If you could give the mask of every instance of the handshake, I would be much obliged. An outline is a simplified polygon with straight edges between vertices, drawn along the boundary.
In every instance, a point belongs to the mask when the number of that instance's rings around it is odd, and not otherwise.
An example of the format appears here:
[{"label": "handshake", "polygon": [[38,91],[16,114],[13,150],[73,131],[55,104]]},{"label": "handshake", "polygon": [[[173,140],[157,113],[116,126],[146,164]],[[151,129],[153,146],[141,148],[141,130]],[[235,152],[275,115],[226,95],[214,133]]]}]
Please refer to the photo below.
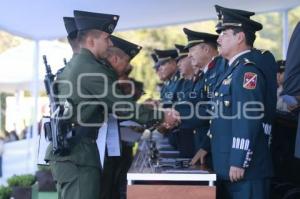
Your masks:
[{"label": "handshake", "polygon": [[163,128],[168,129],[172,129],[179,125],[181,122],[179,111],[178,113],[176,110],[169,108],[167,109],[163,109],[164,115],[163,121],[160,127]]}]

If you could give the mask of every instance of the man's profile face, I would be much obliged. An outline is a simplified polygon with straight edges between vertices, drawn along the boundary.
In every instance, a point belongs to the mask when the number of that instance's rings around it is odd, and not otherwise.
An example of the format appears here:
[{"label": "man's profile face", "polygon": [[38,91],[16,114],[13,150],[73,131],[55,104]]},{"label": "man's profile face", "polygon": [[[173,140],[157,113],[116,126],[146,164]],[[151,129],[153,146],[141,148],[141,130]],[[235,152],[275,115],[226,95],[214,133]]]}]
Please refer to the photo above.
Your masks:
[{"label": "man's profile face", "polygon": [[125,55],[127,56],[117,56],[116,58],[116,62],[114,67],[116,71],[119,76],[123,76],[126,72],[128,69],[129,64],[130,60],[129,56]]},{"label": "man's profile face", "polygon": [[219,52],[221,56],[227,59],[233,58],[232,57],[232,52],[234,52],[235,46],[236,46],[238,41],[237,40],[237,34],[234,34],[233,30],[231,29],[224,29],[220,34],[217,41],[219,45]]},{"label": "man's profile face", "polygon": [[180,73],[184,76],[191,75],[193,74],[193,68],[191,62],[191,58],[187,56],[185,57],[180,59],[177,64],[179,68]]},{"label": "man's profile face", "polygon": [[105,53],[108,48],[109,47],[113,46],[112,42],[110,38],[110,34],[109,34],[105,32],[99,31],[99,32],[98,36],[94,38],[94,43],[95,47],[97,50],[97,54],[99,58],[105,58],[106,53]]},{"label": "man's profile face", "polygon": [[206,54],[204,47],[205,44],[203,43],[201,43],[189,48],[189,52],[188,56],[190,57],[192,66],[199,68],[202,68],[207,64],[202,62],[206,59],[203,58],[206,57],[207,52]]},{"label": "man's profile face", "polygon": [[160,78],[164,81],[168,79],[176,72],[177,68],[176,64],[174,60],[169,60],[171,61],[168,61],[160,66],[159,70],[161,70],[161,77],[163,78]]}]

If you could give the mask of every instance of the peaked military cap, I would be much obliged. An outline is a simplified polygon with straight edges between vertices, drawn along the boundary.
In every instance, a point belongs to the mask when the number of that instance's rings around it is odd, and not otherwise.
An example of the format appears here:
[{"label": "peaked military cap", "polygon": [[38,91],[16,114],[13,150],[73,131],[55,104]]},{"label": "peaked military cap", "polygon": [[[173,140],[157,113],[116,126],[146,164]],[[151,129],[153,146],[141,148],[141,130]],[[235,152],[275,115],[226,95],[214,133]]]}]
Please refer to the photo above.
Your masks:
[{"label": "peaked military cap", "polygon": [[111,34],[114,30],[116,26],[119,19],[118,15],[107,14],[101,13],[96,13],[84,11],[74,10],[74,15],[76,24],[78,31],[80,31],[94,29],[100,30],[108,33]]},{"label": "peaked military cap", "polygon": [[154,51],[158,58],[158,62],[156,62],[160,65],[161,65],[167,62],[172,59],[176,59],[178,55],[177,51],[175,49],[163,50],[154,49]]},{"label": "peaked military cap", "polygon": [[158,69],[160,65],[158,61],[158,58],[156,54],[155,53],[151,53],[151,57],[154,63],[154,69],[157,70],[158,70]]},{"label": "peaked military cap", "polygon": [[218,17],[218,22],[216,26],[216,32],[219,33],[222,31],[222,25],[221,27],[222,21],[222,14],[221,10],[229,10],[237,14],[245,17],[250,19],[251,15],[252,16],[256,14],[253,12],[243,10],[235,9],[228,8],[217,5],[215,5],[215,9],[217,13]]},{"label": "peaked military cap", "polygon": [[218,30],[217,31],[219,32],[229,27],[239,27],[243,29],[245,31],[255,33],[255,32],[260,30],[264,27],[259,23],[249,18],[254,14],[251,12],[241,10],[231,9],[221,7],[217,7],[216,9],[221,16],[220,15],[219,23],[217,28]]},{"label": "peaked military cap", "polygon": [[278,71],[277,72],[281,73],[285,71],[285,65],[286,61],[284,60],[278,60],[277,63],[278,67]]},{"label": "peaked military cap", "polygon": [[178,61],[183,58],[187,56],[188,56],[188,52],[189,52],[187,48],[186,49],[184,45],[175,44],[175,47],[177,51],[178,57],[175,59]]},{"label": "peaked military cap", "polygon": [[130,57],[130,59],[134,58],[139,52],[142,48],[142,47],[130,42],[125,40],[112,35],[111,38],[111,40],[114,46],[120,49]]},{"label": "peaked military cap", "polygon": [[203,43],[217,43],[217,41],[218,35],[211,34],[207,33],[193,31],[186,28],[183,29],[183,30],[187,37],[188,41],[188,43],[186,47],[184,47],[188,49],[198,44]]},{"label": "peaked military cap", "polygon": [[68,34],[68,37],[73,39],[77,37],[78,30],[77,29],[74,17],[63,17],[63,21],[64,21],[65,28]]}]

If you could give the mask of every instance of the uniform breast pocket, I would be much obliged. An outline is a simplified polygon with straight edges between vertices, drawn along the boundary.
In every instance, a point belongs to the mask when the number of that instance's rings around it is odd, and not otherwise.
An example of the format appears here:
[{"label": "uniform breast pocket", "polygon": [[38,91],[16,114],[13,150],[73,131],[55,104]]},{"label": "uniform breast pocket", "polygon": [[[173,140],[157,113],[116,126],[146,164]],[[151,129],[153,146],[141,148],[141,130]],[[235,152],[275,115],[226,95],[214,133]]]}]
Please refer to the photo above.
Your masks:
[{"label": "uniform breast pocket", "polygon": [[230,85],[222,85],[221,89],[220,90],[220,95],[219,93],[220,97],[221,101],[220,100],[222,110],[224,110],[224,112],[228,114],[228,112],[229,114],[231,109],[230,109],[232,102],[232,96],[231,92]]}]

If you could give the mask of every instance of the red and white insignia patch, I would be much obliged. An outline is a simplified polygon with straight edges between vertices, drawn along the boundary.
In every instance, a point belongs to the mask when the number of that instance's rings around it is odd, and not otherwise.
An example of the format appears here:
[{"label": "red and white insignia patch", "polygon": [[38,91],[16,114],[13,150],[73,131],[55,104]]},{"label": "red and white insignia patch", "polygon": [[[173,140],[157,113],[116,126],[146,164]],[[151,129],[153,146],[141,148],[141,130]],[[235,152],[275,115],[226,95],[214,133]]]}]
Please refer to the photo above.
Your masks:
[{"label": "red and white insignia patch", "polygon": [[257,74],[255,73],[250,72],[246,72],[244,75],[244,79],[243,86],[245,89],[255,89],[257,84]]}]

